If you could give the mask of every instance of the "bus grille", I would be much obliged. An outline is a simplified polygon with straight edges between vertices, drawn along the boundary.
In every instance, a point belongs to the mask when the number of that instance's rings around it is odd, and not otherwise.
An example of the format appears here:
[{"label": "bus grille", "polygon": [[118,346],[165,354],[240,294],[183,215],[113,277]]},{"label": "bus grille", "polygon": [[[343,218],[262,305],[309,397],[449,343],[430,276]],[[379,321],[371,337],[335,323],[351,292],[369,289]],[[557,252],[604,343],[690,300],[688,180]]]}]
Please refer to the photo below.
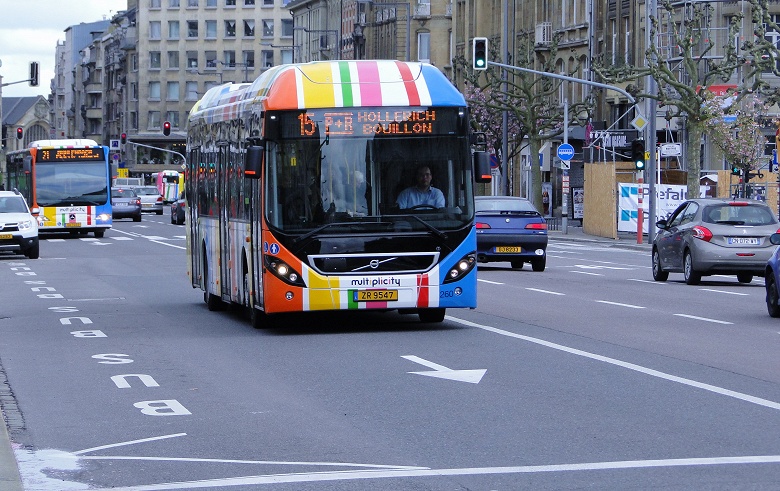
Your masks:
[{"label": "bus grille", "polygon": [[429,270],[438,262],[439,252],[430,253],[410,254],[406,253],[392,254],[359,254],[337,255],[316,255],[309,256],[309,263],[314,270],[323,275],[337,274],[350,275],[362,275],[376,273],[421,273]]}]

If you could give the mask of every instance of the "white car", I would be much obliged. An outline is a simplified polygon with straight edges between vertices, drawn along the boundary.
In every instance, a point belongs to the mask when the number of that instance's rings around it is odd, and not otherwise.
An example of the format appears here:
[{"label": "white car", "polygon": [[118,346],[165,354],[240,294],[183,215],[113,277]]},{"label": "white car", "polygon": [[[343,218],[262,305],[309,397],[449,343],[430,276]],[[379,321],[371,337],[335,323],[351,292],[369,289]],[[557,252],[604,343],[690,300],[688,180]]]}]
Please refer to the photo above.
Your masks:
[{"label": "white car", "polygon": [[158,215],[162,215],[164,211],[164,198],[160,193],[156,186],[130,186],[136,193],[141,200],[142,212],[153,212]]},{"label": "white car", "polygon": [[15,191],[0,191],[0,251],[9,251],[21,253],[32,259],[37,259],[39,255],[38,220],[32,215],[25,200],[22,195]]}]

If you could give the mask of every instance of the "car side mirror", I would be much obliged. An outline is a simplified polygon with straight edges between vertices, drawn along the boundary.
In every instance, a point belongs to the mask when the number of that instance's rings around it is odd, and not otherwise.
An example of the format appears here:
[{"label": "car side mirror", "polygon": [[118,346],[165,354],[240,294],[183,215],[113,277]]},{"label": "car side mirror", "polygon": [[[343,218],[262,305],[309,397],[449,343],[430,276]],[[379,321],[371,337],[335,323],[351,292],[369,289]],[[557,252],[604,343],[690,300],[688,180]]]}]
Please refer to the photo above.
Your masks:
[{"label": "car side mirror", "polygon": [[656,222],[656,227],[662,230],[667,230],[668,228],[668,224],[666,219],[661,219]]}]

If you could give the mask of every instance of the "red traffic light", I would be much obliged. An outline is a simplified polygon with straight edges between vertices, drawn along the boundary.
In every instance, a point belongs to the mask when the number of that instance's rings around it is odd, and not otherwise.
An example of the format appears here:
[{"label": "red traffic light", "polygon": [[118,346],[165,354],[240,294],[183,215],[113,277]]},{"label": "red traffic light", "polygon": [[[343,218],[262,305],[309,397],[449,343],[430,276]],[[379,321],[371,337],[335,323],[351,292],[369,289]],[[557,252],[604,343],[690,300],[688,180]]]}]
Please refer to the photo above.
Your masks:
[{"label": "red traffic light", "polygon": [[171,126],[170,122],[166,121],[163,124],[163,133],[165,136],[169,136],[171,132]]},{"label": "red traffic light", "polygon": [[23,129],[22,127],[18,127],[16,131],[16,135],[17,139],[22,139],[23,137]]},{"label": "red traffic light", "polygon": [[126,144],[127,140],[127,134],[125,133],[121,133],[120,138],[121,145],[122,144]]}]

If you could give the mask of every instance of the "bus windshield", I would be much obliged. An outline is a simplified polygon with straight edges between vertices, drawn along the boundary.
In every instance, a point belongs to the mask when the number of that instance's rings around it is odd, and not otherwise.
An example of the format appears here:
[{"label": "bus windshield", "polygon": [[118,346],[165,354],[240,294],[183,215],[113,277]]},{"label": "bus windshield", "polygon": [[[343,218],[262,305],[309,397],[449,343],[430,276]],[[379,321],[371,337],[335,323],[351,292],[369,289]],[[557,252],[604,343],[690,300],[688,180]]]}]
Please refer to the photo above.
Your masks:
[{"label": "bus windshield", "polygon": [[38,206],[101,205],[108,201],[108,192],[106,176],[106,167],[104,162],[38,162],[35,181]]},{"label": "bus windshield", "polygon": [[[382,130],[380,125],[372,125],[365,130],[345,130],[331,119],[331,129],[322,124],[323,118],[311,118],[318,126],[312,135],[297,135],[285,129],[283,116],[281,138],[267,142],[268,155],[265,185],[266,217],[269,224],[281,231],[293,234],[320,233],[433,231],[437,233],[466,226],[474,217],[470,182],[473,178],[470,165],[469,147],[465,136],[458,136],[453,124],[430,129],[429,134],[400,134],[404,128],[397,127],[390,131]],[[422,174],[427,174],[427,182],[417,180]],[[411,191],[415,199],[404,199]]]}]

